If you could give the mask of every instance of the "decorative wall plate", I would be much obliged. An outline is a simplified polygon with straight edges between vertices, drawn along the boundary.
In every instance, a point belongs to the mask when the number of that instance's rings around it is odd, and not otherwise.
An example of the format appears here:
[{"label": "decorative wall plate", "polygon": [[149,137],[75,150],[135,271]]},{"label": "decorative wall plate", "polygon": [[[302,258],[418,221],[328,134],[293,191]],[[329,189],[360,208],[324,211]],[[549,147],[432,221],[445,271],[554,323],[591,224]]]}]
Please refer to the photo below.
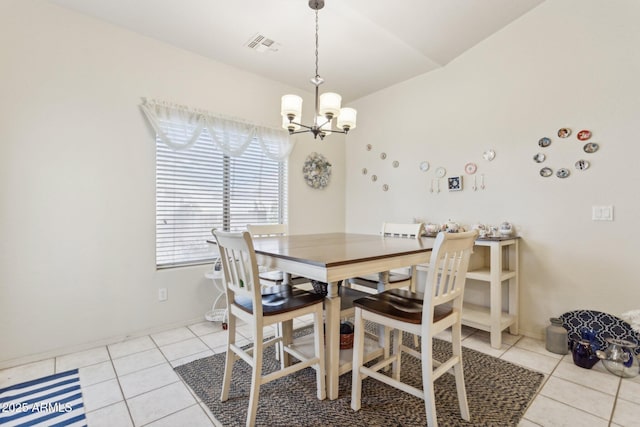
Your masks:
[{"label": "decorative wall plate", "polygon": [[582,130],[577,133],[577,139],[581,141],[585,141],[589,139],[592,135],[591,131],[587,130]]},{"label": "decorative wall plate", "polygon": [[465,172],[470,175],[474,174],[477,170],[477,165],[474,163],[470,162],[465,165]]},{"label": "decorative wall plate", "polygon": [[435,171],[435,173],[436,177],[440,178],[444,177],[446,173],[446,169],[443,167],[438,167]]},{"label": "decorative wall plate", "polygon": [[397,161],[393,161],[392,166],[395,168],[399,167],[399,162]]},{"label": "decorative wall plate", "polygon": [[[640,344],[640,334],[634,331],[628,323],[618,317],[602,312],[590,310],[576,310],[565,313],[560,316],[564,327],[568,332],[568,336],[569,340],[579,340],[581,337],[581,330],[584,328],[594,330],[597,343],[603,348],[607,346],[606,342],[606,338],[613,338],[626,340],[636,344]],[[636,347],[634,351],[637,355],[640,354],[640,347]]]},{"label": "decorative wall plate", "polygon": [[371,179],[373,182],[377,181],[377,175],[373,175],[372,174]]},{"label": "decorative wall plate", "polygon": [[561,128],[560,130],[559,128],[557,135],[561,138],[567,138],[571,135],[571,131],[572,132],[570,128]]},{"label": "decorative wall plate", "polygon": [[367,168],[363,168],[362,170],[362,174],[365,175],[367,175],[368,171]]},{"label": "decorative wall plate", "polygon": [[590,162],[580,159],[582,160],[578,160],[575,164],[575,168],[579,170],[585,170],[589,168],[590,166]]},{"label": "decorative wall plate", "polygon": [[383,184],[382,189],[382,190],[386,192],[387,191],[389,190],[389,186],[387,184]]},{"label": "decorative wall plate", "polygon": [[384,152],[380,154],[380,157],[382,160],[386,159],[387,156],[386,153],[385,154]]},{"label": "decorative wall plate", "polygon": [[538,141],[538,145],[543,148],[546,147],[548,147],[551,143],[551,139],[547,137],[543,137]]},{"label": "decorative wall plate", "polygon": [[494,150],[493,149],[489,149],[483,153],[483,158],[488,161],[492,161],[495,157],[496,154]]},{"label": "decorative wall plate", "polygon": [[420,163],[419,167],[421,171],[425,172],[429,170],[430,166],[429,162],[425,161],[424,161]]},{"label": "decorative wall plate", "polygon": [[367,144],[366,146],[366,150],[369,151],[373,150],[372,149],[372,145],[371,144]]},{"label": "decorative wall plate", "polygon": [[324,189],[329,183],[331,175],[331,163],[322,155],[313,151],[306,159],[303,166],[303,176],[308,186],[317,189]]},{"label": "decorative wall plate", "polygon": [[563,168],[561,168],[556,171],[556,176],[559,178],[567,178],[570,174],[570,173],[569,169]]},{"label": "decorative wall plate", "polygon": [[599,145],[596,143],[588,143],[584,145],[583,150],[587,153],[594,153],[599,150]]},{"label": "decorative wall plate", "polygon": [[461,191],[462,189],[462,181],[463,177],[461,176],[454,176],[448,178],[448,187],[449,191]]},{"label": "decorative wall plate", "polygon": [[540,169],[540,175],[543,177],[549,177],[554,174],[552,169],[548,167],[543,167],[545,168]]},{"label": "decorative wall plate", "polygon": [[540,163],[544,162],[546,158],[545,154],[541,153],[536,153],[538,154],[534,155],[533,159],[536,163]]}]

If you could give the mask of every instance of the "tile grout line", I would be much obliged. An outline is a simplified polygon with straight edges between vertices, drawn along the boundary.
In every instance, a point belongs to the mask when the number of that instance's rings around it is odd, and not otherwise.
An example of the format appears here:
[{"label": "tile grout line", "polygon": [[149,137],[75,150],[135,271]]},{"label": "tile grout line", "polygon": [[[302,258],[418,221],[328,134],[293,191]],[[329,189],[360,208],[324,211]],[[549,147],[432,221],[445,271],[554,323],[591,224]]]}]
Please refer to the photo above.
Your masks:
[{"label": "tile grout line", "polygon": [[107,347],[107,353],[108,353],[111,364],[114,371],[115,377],[126,408],[127,408],[127,412],[129,416],[131,422],[135,427],[135,422],[134,422],[128,402],[128,401],[125,396],[124,391],[120,382],[120,378],[116,370],[111,353],[108,346]]},{"label": "tile grout line", "polygon": [[613,404],[611,410],[609,421],[609,426],[611,426],[612,425],[616,407],[617,407],[618,400],[620,397],[620,390],[622,386],[622,378],[619,378],[619,380],[617,390],[615,395]]}]

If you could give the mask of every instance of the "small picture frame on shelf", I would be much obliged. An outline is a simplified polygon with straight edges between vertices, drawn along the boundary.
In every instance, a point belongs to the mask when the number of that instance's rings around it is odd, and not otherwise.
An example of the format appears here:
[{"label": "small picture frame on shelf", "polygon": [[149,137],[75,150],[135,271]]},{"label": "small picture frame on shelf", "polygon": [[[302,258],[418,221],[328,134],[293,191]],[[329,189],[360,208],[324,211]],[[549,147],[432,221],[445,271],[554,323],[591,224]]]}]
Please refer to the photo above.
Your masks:
[{"label": "small picture frame on shelf", "polygon": [[461,191],[463,186],[462,183],[462,176],[451,176],[453,177],[448,177],[448,187],[449,191]]}]

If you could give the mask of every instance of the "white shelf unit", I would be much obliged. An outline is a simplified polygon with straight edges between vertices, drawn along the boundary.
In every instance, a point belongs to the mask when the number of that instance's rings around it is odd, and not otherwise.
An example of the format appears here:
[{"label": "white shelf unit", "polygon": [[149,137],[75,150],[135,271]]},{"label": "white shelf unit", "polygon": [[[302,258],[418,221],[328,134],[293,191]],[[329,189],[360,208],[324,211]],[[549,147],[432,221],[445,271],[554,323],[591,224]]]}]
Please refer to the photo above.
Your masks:
[{"label": "white shelf unit", "polygon": [[[477,240],[474,247],[474,252],[471,257],[467,278],[488,283],[489,287],[490,306],[486,307],[473,304],[465,303],[463,310],[463,324],[471,327],[490,332],[491,346],[497,349],[501,348],[501,332],[508,328],[511,334],[518,335],[518,305],[519,283],[519,239],[515,237],[485,240]],[[508,302],[507,309],[503,311],[502,290],[503,284],[508,286]]]},{"label": "white shelf unit", "polygon": [[[503,238],[480,239],[476,240],[473,253],[471,256],[467,278],[487,283],[490,303],[488,307],[465,302],[462,314],[464,325],[489,332],[492,347],[497,349],[501,348],[501,332],[509,327],[510,334],[518,335],[518,305],[519,283],[519,237]],[[508,308],[504,311],[502,298],[503,285],[508,286]],[[419,265],[418,270],[426,271],[427,265]]]},{"label": "white shelf unit", "polygon": [[224,286],[222,282],[222,270],[215,270],[215,266],[220,264],[216,258],[211,270],[205,273],[205,277],[211,280],[218,294],[213,303],[211,310],[206,313],[204,317],[207,321],[218,322],[222,322],[224,326],[228,319],[228,316],[226,304],[226,296]]}]

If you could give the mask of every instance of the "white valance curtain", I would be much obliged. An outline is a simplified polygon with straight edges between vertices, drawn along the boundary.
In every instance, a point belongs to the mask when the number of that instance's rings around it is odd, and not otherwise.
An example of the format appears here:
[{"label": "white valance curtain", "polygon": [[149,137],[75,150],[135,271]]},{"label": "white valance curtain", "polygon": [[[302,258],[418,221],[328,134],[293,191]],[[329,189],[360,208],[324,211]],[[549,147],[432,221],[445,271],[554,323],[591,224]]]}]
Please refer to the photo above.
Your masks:
[{"label": "white valance curtain", "polygon": [[204,111],[192,109],[188,107],[155,100],[150,100],[143,98],[141,108],[160,139],[174,150],[185,150],[193,146],[206,128],[215,145],[226,155],[232,157],[237,157],[242,155],[253,140],[257,140],[265,156],[271,160],[282,161],[288,157],[293,147],[293,143],[286,131],[273,129],[243,122],[220,117]]}]

